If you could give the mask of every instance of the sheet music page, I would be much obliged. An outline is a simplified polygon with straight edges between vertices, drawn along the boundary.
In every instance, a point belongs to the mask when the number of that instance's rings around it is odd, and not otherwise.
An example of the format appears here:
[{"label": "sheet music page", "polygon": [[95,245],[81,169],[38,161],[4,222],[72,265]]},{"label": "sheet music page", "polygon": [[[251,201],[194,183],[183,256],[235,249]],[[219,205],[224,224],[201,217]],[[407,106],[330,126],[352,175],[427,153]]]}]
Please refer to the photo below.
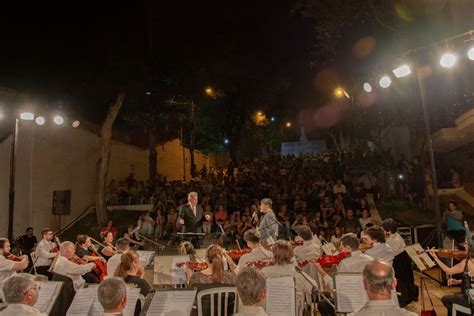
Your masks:
[{"label": "sheet music page", "polygon": [[171,279],[171,284],[187,284],[186,267],[186,265],[179,267],[175,264],[182,262],[190,261],[190,257],[189,255],[185,255],[183,256],[174,256],[171,265],[170,269]]},{"label": "sheet music page", "polygon": [[58,287],[62,284],[59,282],[37,282],[39,283],[41,288],[39,292],[38,300],[34,306],[36,308],[40,311],[46,313],[50,304],[54,304],[56,300],[52,298],[55,294],[57,295],[59,291],[57,291]]},{"label": "sheet music page", "polygon": [[364,288],[362,274],[344,273],[339,273],[335,275],[336,301],[337,311],[341,313],[351,313],[359,311],[365,304],[367,300],[366,292]]},{"label": "sheet music page", "polygon": [[267,288],[266,311],[269,314],[273,316],[281,316],[296,315],[295,287],[295,282],[293,277],[282,277],[278,278],[267,278],[266,282]]},{"label": "sheet music page", "polygon": [[156,291],[145,315],[158,315],[156,316],[166,315],[172,312],[179,312],[182,314],[189,315],[191,312],[193,303],[196,296],[197,290],[173,290],[169,291]]},{"label": "sheet music page", "polygon": [[80,288],[76,293],[72,303],[68,310],[66,315],[85,316],[89,315],[89,311],[90,311],[93,304],[96,300],[97,296],[97,288]]},{"label": "sheet music page", "polygon": [[415,244],[406,247],[406,252],[417,266],[420,271],[422,271],[432,267],[436,265],[436,264],[430,257],[423,249],[420,244]]},{"label": "sheet music page", "polygon": [[190,260],[190,255],[178,256],[172,256],[169,255],[157,257],[154,263],[154,284],[157,285],[185,284],[187,283],[186,278],[186,266],[179,268],[176,265],[176,263],[181,262],[185,262]]},{"label": "sheet music page", "polygon": [[339,253],[336,248],[332,242],[330,242],[323,245],[322,246],[323,252],[327,255],[335,255],[339,254]]},{"label": "sheet music page", "polygon": [[140,288],[128,288],[127,286],[127,302],[125,307],[123,311],[123,315],[132,316],[134,315],[135,308],[137,301],[138,301],[140,292]]},{"label": "sheet music page", "polygon": [[153,251],[149,251],[137,250],[137,254],[139,255],[139,259],[142,266],[145,267],[149,265],[152,261],[155,254],[155,252]]}]

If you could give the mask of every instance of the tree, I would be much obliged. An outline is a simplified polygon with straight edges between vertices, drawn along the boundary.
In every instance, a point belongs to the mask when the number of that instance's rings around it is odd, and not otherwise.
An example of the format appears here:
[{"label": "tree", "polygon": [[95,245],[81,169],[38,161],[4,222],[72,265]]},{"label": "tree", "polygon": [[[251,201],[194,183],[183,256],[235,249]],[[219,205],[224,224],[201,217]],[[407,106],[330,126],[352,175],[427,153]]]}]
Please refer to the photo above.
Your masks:
[{"label": "tree", "polygon": [[98,162],[98,174],[97,178],[95,199],[96,205],[96,212],[97,222],[100,224],[104,223],[107,219],[106,192],[107,180],[111,151],[112,137],[112,129],[115,121],[124,101],[125,97],[125,93],[119,93],[115,101],[109,105],[108,113],[102,125],[100,133],[100,156]]}]

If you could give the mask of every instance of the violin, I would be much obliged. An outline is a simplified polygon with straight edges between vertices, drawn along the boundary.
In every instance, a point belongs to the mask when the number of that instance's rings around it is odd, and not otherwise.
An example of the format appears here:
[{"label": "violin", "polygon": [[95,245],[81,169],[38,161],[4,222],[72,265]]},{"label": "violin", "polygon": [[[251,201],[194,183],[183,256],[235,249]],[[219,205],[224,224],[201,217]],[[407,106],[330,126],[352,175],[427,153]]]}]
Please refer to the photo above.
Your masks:
[{"label": "violin", "polygon": [[294,239],[296,240],[291,240],[290,243],[293,248],[299,246],[303,245],[304,241],[303,239]]},{"label": "violin", "polygon": [[369,249],[373,248],[373,244],[365,243],[360,243],[359,248],[360,251],[364,252]]},{"label": "violin", "polygon": [[342,260],[349,256],[349,253],[345,252],[343,252],[336,255],[323,255],[317,259],[313,259],[305,260],[299,262],[298,265],[300,268],[304,268],[308,263],[312,262],[316,262],[322,266],[323,267],[330,267],[334,265],[338,265]]},{"label": "violin", "polygon": [[187,261],[185,262],[180,262],[176,263],[177,268],[178,267],[182,267],[185,266],[191,269],[192,270],[200,271],[204,270],[208,268],[208,264],[205,262],[199,262]]},{"label": "violin", "polygon": [[7,253],[6,255],[5,253],[5,257],[9,260],[17,262],[21,262],[23,260],[22,257],[17,256],[11,253]]},{"label": "violin", "polygon": [[437,252],[438,257],[443,258],[454,259],[459,261],[463,259],[467,258],[467,251],[465,251],[457,249],[433,249],[431,250],[417,251],[417,254],[425,253],[429,253],[429,251],[432,251]]},{"label": "violin", "polygon": [[87,264],[88,263],[87,259],[81,258],[74,254],[73,257],[69,258],[69,261],[79,265]]},{"label": "violin", "polygon": [[273,258],[269,258],[267,259],[262,259],[254,261],[247,262],[247,267],[254,267],[258,269],[262,269],[265,267],[272,266],[276,263],[275,262]]},{"label": "violin", "polygon": [[242,255],[252,252],[250,248],[243,248],[245,249],[237,250],[230,250],[225,252],[234,260],[239,260]]}]

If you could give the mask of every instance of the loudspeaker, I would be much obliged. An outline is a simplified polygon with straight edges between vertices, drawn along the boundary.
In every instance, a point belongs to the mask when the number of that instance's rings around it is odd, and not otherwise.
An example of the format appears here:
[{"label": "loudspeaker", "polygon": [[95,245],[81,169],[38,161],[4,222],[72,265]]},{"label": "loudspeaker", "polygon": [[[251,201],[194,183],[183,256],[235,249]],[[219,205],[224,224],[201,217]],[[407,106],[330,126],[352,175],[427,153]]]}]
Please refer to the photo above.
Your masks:
[{"label": "loudspeaker", "polygon": [[56,215],[69,215],[71,211],[71,190],[63,190],[61,191],[53,191],[53,197],[52,206],[53,214]]}]

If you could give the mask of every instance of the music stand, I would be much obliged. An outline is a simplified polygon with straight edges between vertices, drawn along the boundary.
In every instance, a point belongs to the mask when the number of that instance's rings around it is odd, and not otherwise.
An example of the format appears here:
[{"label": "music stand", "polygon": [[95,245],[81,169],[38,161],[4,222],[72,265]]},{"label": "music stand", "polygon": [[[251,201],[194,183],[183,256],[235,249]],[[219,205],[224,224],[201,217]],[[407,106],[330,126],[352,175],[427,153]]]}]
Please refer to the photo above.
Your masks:
[{"label": "music stand", "polygon": [[205,233],[184,232],[179,232],[175,234],[179,237],[184,238],[191,241],[195,249],[199,249],[201,245],[201,237],[205,236]]},{"label": "music stand", "polygon": [[142,235],[136,231],[134,234],[143,239],[151,243],[156,246],[158,251],[156,251],[157,255],[160,255],[160,249],[162,254],[163,254],[163,250],[166,246],[155,241]]}]

